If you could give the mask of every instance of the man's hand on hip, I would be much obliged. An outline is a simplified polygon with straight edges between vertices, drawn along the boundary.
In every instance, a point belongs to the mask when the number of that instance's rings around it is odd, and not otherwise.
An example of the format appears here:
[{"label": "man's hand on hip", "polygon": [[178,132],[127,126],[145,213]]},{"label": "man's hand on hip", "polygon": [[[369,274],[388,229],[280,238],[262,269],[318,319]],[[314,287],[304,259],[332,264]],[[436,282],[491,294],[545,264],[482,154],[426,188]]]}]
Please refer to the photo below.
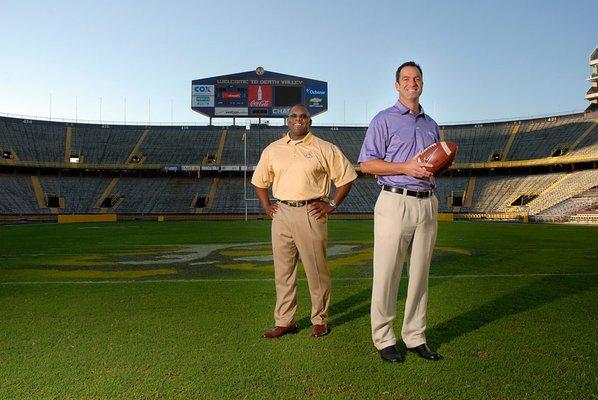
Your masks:
[{"label": "man's hand on hip", "polygon": [[276,203],[274,204],[270,204],[265,207],[263,207],[265,212],[268,217],[273,218],[273,216],[278,210],[279,205]]},{"label": "man's hand on hip", "polygon": [[334,208],[326,202],[318,201],[308,204],[308,214],[318,219],[319,219],[333,212]]}]

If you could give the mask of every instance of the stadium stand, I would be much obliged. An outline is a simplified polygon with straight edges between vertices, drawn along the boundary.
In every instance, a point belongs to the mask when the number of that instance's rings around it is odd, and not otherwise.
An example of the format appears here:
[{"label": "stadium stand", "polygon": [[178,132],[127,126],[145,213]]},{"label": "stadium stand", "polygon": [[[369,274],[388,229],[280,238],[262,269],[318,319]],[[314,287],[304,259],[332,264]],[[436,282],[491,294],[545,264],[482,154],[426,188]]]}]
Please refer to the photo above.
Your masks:
[{"label": "stadium stand", "polygon": [[116,200],[116,205],[112,208],[112,212],[131,214],[177,214],[194,213],[193,202],[197,195],[207,196],[211,183],[211,179],[190,179],[175,177],[152,178],[146,177],[124,177],[119,179],[109,194]]},{"label": "stadium stand", "polygon": [[95,201],[100,195],[110,180],[107,178],[84,176],[69,176],[43,175],[38,178],[47,200],[48,196],[54,196],[62,200],[62,205],[60,212],[65,214],[82,213],[97,213],[100,209],[94,209],[93,205]]},{"label": "stadium stand", "polygon": [[66,128],[64,123],[52,123],[43,121],[8,118],[0,118],[0,151],[10,151],[14,160],[53,162],[59,162],[64,161],[66,132]]},{"label": "stadium stand", "polygon": [[223,165],[245,165],[245,149],[247,153],[247,165],[256,165],[259,160],[262,150],[274,141],[278,140],[285,131],[279,127],[272,127],[252,125],[249,130],[244,127],[228,127],[226,134],[226,141],[223,149],[221,163]]},{"label": "stadium stand", "polygon": [[314,127],[312,130],[314,134],[323,139],[337,145],[352,163],[357,163],[358,158],[366,131],[366,128],[362,127],[332,127],[328,128],[318,127]]},{"label": "stadium stand", "polygon": [[583,119],[583,113],[566,117],[553,117],[540,120],[527,121],[523,123],[519,133],[516,135],[511,152],[508,156],[508,160],[523,160],[541,158],[553,156],[558,149],[567,150],[571,147],[574,142],[587,128],[591,127],[593,123]]},{"label": "stadium stand", "polygon": [[69,153],[80,157],[80,162],[100,164],[124,164],[128,159],[130,154],[134,148],[136,143],[142,134],[143,130],[138,128],[118,127],[119,128],[104,127],[96,125],[78,125],[70,131],[72,136]]},{"label": "stadium stand", "polygon": [[153,127],[147,131],[149,133],[139,148],[139,152],[147,157],[144,163],[155,164],[203,164],[207,155],[216,153],[220,140],[222,128],[218,127]]},{"label": "stadium stand", "polygon": [[31,214],[46,213],[49,211],[44,211],[38,208],[34,191],[32,185],[30,176],[26,175],[6,174],[0,173],[0,214],[12,215]]},{"label": "stadium stand", "polygon": [[524,207],[518,207],[518,211],[524,211],[531,215],[535,215],[546,209],[562,202],[574,196],[576,196],[598,185],[598,170],[592,169],[593,170],[580,171],[566,174],[556,182],[548,186],[534,199]]},{"label": "stadium stand", "polygon": [[[244,187],[244,179],[237,177],[231,177],[220,179],[214,198],[211,201],[210,207],[206,208],[205,212],[211,214],[244,214],[247,203],[248,212],[254,214],[259,214],[261,211],[259,203],[256,199],[251,184],[247,181],[247,195],[245,195]],[[245,201],[246,197],[254,200]]]},{"label": "stadium stand", "polygon": [[578,195],[567,199],[542,211],[533,217],[533,220],[540,222],[563,222],[568,220],[570,215],[572,218],[578,215],[584,215],[586,211],[594,210],[598,208],[598,188],[595,187]]},{"label": "stadium stand", "polygon": [[484,124],[448,126],[443,129],[444,135],[444,140],[455,142],[458,146],[457,156],[455,160],[456,163],[462,163],[485,162],[492,161],[492,155],[497,154],[499,158],[503,155],[502,153],[516,124],[510,123],[501,123],[499,124]]},{"label": "stadium stand", "polygon": [[[144,126],[76,124],[0,117],[0,150],[8,156],[0,158],[0,215],[30,215],[114,213],[125,215],[178,214],[182,215],[201,214],[216,216],[251,214],[260,215],[261,211],[249,181],[245,195],[245,165],[248,179],[264,148],[285,133],[286,127],[261,125],[220,127],[210,126]],[[459,151],[454,169],[435,180],[440,211],[482,219],[484,215],[527,216],[533,221],[595,220],[595,189],[598,185],[598,112],[526,120],[441,127],[441,138],[458,143]],[[371,176],[360,176],[354,184],[351,194],[337,210],[338,214],[372,214],[379,189],[376,182]],[[356,164],[366,127],[319,127],[315,126],[311,129],[316,135],[335,144]],[[70,155],[80,156],[79,165],[68,164]]]}]

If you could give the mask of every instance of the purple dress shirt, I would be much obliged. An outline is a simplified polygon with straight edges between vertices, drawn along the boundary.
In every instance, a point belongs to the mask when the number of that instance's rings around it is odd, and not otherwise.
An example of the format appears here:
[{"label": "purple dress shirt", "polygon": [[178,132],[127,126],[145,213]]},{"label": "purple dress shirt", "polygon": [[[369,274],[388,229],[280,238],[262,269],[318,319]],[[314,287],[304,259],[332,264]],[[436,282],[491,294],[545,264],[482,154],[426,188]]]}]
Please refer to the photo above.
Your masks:
[{"label": "purple dress shirt", "polygon": [[[370,161],[376,159],[381,159],[388,162],[404,162],[411,159],[428,146],[439,141],[439,128],[435,121],[426,114],[421,107],[420,113],[416,116],[404,105],[399,100],[395,105],[378,113],[372,120],[366,133],[359,157],[358,162]],[[433,179],[419,178],[400,174],[402,175],[390,175],[378,176],[378,184],[396,186],[416,190],[429,190],[434,188]]]}]

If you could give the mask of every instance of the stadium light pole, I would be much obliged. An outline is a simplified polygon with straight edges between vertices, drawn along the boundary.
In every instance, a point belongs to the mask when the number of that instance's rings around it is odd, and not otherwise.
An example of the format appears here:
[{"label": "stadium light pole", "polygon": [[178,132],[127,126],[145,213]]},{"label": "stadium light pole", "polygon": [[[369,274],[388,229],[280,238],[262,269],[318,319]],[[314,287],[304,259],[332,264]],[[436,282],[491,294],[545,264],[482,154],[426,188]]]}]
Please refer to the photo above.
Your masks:
[{"label": "stadium light pole", "polygon": [[51,122],[52,118],[52,93],[49,93],[49,119]]},{"label": "stadium light pole", "polygon": [[127,121],[126,116],[126,97],[124,97],[124,124],[126,124],[126,119]]},{"label": "stadium light pole", "polygon": [[102,97],[99,97],[99,118],[101,124],[102,122]]},{"label": "stadium light pole", "polygon": [[171,108],[170,112],[171,116],[171,125],[173,125],[173,100],[171,97],[170,102]]},{"label": "stadium light pole", "polygon": [[75,96],[75,122],[79,121],[78,120],[78,98],[79,97]]},{"label": "stadium light pole", "polygon": [[148,125],[151,125],[151,98],[148,98]]}]

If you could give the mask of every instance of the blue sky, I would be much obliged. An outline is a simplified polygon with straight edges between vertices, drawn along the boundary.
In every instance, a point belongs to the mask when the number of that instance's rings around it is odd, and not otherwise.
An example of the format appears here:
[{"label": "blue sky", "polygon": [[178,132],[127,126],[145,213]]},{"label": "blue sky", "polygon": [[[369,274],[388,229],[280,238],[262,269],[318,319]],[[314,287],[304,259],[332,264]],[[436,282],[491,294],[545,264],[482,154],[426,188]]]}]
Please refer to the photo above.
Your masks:
[{"label": "blue sky", "polygon": [[268,70],[327,81],[329,86],[329,111],[315,118],[315,124],[346,123],[366,124],[377,112],[395,102],[394,73],[399,64],[412,58],[424,68],[424,93],[421,100],[425,108],[439,123],[502,119],[583,110],[587,105],[584,95],[589,86],[588,56],[598,43],[596,24],[598,1],[383,1],[169,1],[12,1],[0,0],[0,112],[48,118],[51,110],[53,119],[101,120],[106,121],[124,121],[126,112],[126,122],[177,122],[206,123],[206,119],[190,110],[190,88],[192,79],[251,70],[261,65]]}]

